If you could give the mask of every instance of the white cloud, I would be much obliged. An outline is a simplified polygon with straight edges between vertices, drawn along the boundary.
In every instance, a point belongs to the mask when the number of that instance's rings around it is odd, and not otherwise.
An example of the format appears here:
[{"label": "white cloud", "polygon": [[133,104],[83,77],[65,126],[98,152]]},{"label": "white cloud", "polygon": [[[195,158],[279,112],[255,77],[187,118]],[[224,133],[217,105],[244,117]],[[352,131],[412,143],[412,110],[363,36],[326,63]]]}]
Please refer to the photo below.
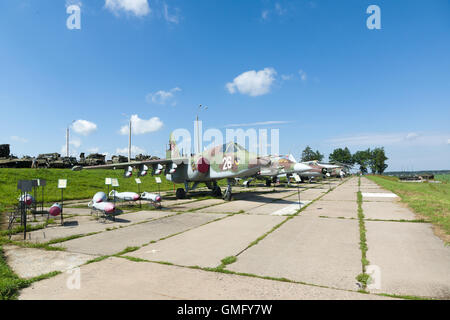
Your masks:
[{"label": "white cloud", "polygon": [[419,135],[416,133],[408,133],[406,137],[407,140],[412,140],[416,139]]},{"label": "white cloud", "polygon": [[261,14],[262,19],[264,20],[268,19],[269,11],[270,10],[263,10]]},{"label": "white cloud", "polygon": [[147,0],[105,0],[105,7],[116,15],[119,15],[120,12],[123,11],[127,13],[131,13],[139,17],[145,16],[151,12],[149,5]]},{"label": "white cloud", "polygon": [[290,80],[292,80],[294,77],[294,75],[290,74],[286,75],[281,75],[281,79],[285,81]]},{"label": "white cloud", "polygon": [[448,143],[450,146],[450,139],[448,139],[447,141],[447,145]]},{"label": "white cloud", "polygon": [[176,91],[177,92],[182,91],[179,87],[174,87],[176,88],[173,88],[168,91],[160,90],[154,93],[151,93],[146,96],[146,101],[149,103],[154,103],[164,105],[168,103],[171,103],[172,107],[176,105],[176,101],[174,100]]},{"label": "white cloud", "polygon": [[275,10],[278,15],[284,15],[287,11],[287,9],[283,8],[280,3],[275,3]]},{"label": "white cloud", "polygon": [[177,8],[175,8],[175,14],[170,14],[168,5],[164,3],[163,8],[163,15],[165,20],[170,23],[178,24],[179,22],[179,9]]},{"label": "white cloud", "polygon": [[[77,156],[78,154],[78,148],[82,145],[81,140],[75,137],[76,138],[71,138],[69,142],[69,146],[72,146],[69,148],[69,152],[70,156]],[[64,144],[63,146],[62,144],[60,151],[61,155],[66,156],[66,150],[67,152],[66,144]]]},{"label": "white cloud", "polygon": [[298,72],[302,81],[306,81],[307,80],[307,76],[306,72],[302,71],[304,70],[299,70],[299,72]]},{"label": "white cloud", "polygon": [[272,85],[275,79],[276,71],[272,68],[264,68],[263,70],[257,71],[253,70],[245,72],[236,77],[232,82],[226,84],[226,88],[228,89],[229,93],[234,94],[238,90],[242,94],[246,94],[252,96],[256,96],[263,95],[269,93]]},{"label": "white cloud", "polygon": [[11,140],[22,143],[27,143],[28,141],[28,139],[22,137],[16,136],[11,136]]},{"label": "white cloud", "polygon": [[[153,132],[160,130],[163,126],[163,122],[157,117],[150,118],[149,120],[141,119],[137,115],[133,115],[131,116],[132,128],[132,132],[134,135],[138,135]],[[120,132],[123,135],[128,135],[129,131],[129,129],[128,125],[126,125],[121,127]]]},{"label": "white cloud", "polygon": [[[132,156],[140,154],[145,154],[146,152],[146,150],[141,148],[137,146],[132,145],[131,148],[131,154]],[[126,148],[117,148],[116,151],[117,154],[122,155],[128,156],[128,147],[124,147]]]},{"label": "white cloud", "polygon": [[448,135],[432,133],[385,133],[381,134],[377,133],[369,133],[367,134],[354,134],[354,135],[330,139],[327,141],[335,146],[340,146],[344,145],[349,146],[360,146],[364,147],[397,145],[400,146],[408,145],[419,146],[436,146],[444,144],[447,139]]},{"label": "white cloud", "polygon": [[72,129],[77,133],[86,136],[90,134],[96,130],[97,129],[97,125],[95,123],[85,120],[76,120],[72,125]]}]

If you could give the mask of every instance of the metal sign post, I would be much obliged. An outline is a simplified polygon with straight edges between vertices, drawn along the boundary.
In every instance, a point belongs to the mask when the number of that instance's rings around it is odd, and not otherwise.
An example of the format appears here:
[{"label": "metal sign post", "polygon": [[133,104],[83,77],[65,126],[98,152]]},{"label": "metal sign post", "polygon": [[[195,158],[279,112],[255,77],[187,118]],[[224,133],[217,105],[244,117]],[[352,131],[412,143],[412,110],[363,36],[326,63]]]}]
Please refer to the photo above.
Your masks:
[{"label": "metal sign post", "polygon": [[28,192],[32,192],[31,191],[33,187],[33,184],[31,180],[19,180],[18,183],[17,189],[21,191],[21,195],[19,199],[20,210],[21,214],[21,223],[24,227],[24,240],[26,240],[27,224],[27,220],[26,203],[25,203]]},{"label": "metal sign post", "polygon": [[110,186],[112,183],[112,179],[110,178],[105,178],[105,185],[107,185],[107,191],[108,189],[107,194],[107,199],[109,199],[109,190]]},{"label": "metal sign post", "polygon": [[155,177],[155,180],[158,186],[158,193],[160,197],[160,185],[162,182],[160,177]]},{"label": "metal sign post", "polygon": [[142,208],[141,201],[141,199],[140,194],[141,196],[140,190],[140,186],[141,182],[140,178],[136,178],[135,180],[137,184],[138,188],[139,200],[140,208]]},{"label": "metal sign post", "polygon": [[[118,187],[119,187],[119,183],[117,178],[115,178],[111,180],[111,186],[115,188]],[[115,195],[114,197],[113,195],[113,200],[115,206],[116,199]]]},{"label": "metal sign post", "polygon": [[296,174],[295,173],[294,177],[297,184],[298,197],[299,203],[299,209],[301,209],[301,201],[300,197],[299,184],[301,181],[300,177]]},{"label": "metal sign post", "polygon": [[38,179],[39,186],[41,187],[42,194],[41,211],[42,212],[44,212],[44,189],[46,185],[46,180],[42,179]]},{"label": "metal sign post", "polygon": [[61,189],[61,224],[62,226],[64,222],[63,219],[63,211],[64,207],[63,200],[63,192],[64,190],[67,186],[67,180],[65,179],[59,179],[58,182],[58,188]]}]

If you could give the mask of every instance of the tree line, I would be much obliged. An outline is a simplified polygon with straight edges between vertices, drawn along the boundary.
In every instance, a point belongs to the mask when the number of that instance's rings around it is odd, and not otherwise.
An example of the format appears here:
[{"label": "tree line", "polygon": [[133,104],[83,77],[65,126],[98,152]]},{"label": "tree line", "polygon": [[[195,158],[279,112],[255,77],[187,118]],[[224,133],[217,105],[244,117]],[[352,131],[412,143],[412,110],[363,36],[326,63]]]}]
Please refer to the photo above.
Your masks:
[{"label": "tree line", "polygon": [[[340,148],[335,149],[329,156],[329,161],[353,166],[354,164],[359,165],[360,170],[364,175],[370,169],[372,173],[382,174],[388,166],[386,163],[387,158],[385,152],[384,147],[379,147],[372,150],[369,148],[366,150],[358,151],[352,154],[346,146],[344,149]],[[302,152],[302,161],[311,161],[313,160],[322,161],[324,157],[318,150],[314,151],[311,147],[307,146]]]}]

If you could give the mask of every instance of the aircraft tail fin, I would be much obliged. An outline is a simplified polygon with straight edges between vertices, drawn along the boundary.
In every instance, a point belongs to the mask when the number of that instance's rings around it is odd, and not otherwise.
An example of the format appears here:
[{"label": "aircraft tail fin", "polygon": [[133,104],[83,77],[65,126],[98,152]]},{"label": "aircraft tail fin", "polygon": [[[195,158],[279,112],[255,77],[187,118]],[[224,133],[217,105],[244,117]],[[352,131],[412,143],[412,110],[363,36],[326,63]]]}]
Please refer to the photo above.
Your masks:
[{"label": "aircraft tail fin", "polygon": [[174,138],[172,134],[171,133],[169,140],[169,148],[166,152],[166,158],[169,159],[178,158],[180,157],[180,153],[178,147]]},{"label": "aircraft tail fin", "polygon": [[298,162],[296,161],[295,157],[291,154],[290,153],[288,159],[293,162],[296,163]]}]

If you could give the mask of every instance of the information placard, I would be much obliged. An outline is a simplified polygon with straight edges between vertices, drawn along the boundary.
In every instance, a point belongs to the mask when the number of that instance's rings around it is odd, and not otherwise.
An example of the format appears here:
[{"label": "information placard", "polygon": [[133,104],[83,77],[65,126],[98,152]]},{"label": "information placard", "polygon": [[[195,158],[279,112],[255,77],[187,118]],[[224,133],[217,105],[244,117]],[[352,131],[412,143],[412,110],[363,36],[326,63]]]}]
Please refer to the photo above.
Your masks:
[{"label": "information placard", "polygon": [[136,178],[135,180],[137,184],[141,184],[141,182],[140,178]]},{"label": "information placard", "polygon": [[112,186],[115,187],[119,187],[119,183],[117,178],[113,178],[112,181]]},{"label": "information placard", "polygon": [[67,179],[59,179],[58,182],[58,188],[61,189],[65,189],[67,186]]},{"label": "information placard", "polygon": [[301,182],[301,179],[299,175],[297,174],[295,174],[293,175],[296,182]]},{"label": "information placard", "polygon": [[105,178],[105,185],[111,185],[112,183],[112,179],[110,178]]},{"label": "information placard", "polygon": [[23,192],[28,192],[32,190],[33,185],[31,180],[19,180],[18,182],[17,189],[22,191]]},{"label": "information placard", "polygon": [[155,177],[155,179],[156,183],[161,184],[162,182],[160,177]]}]

